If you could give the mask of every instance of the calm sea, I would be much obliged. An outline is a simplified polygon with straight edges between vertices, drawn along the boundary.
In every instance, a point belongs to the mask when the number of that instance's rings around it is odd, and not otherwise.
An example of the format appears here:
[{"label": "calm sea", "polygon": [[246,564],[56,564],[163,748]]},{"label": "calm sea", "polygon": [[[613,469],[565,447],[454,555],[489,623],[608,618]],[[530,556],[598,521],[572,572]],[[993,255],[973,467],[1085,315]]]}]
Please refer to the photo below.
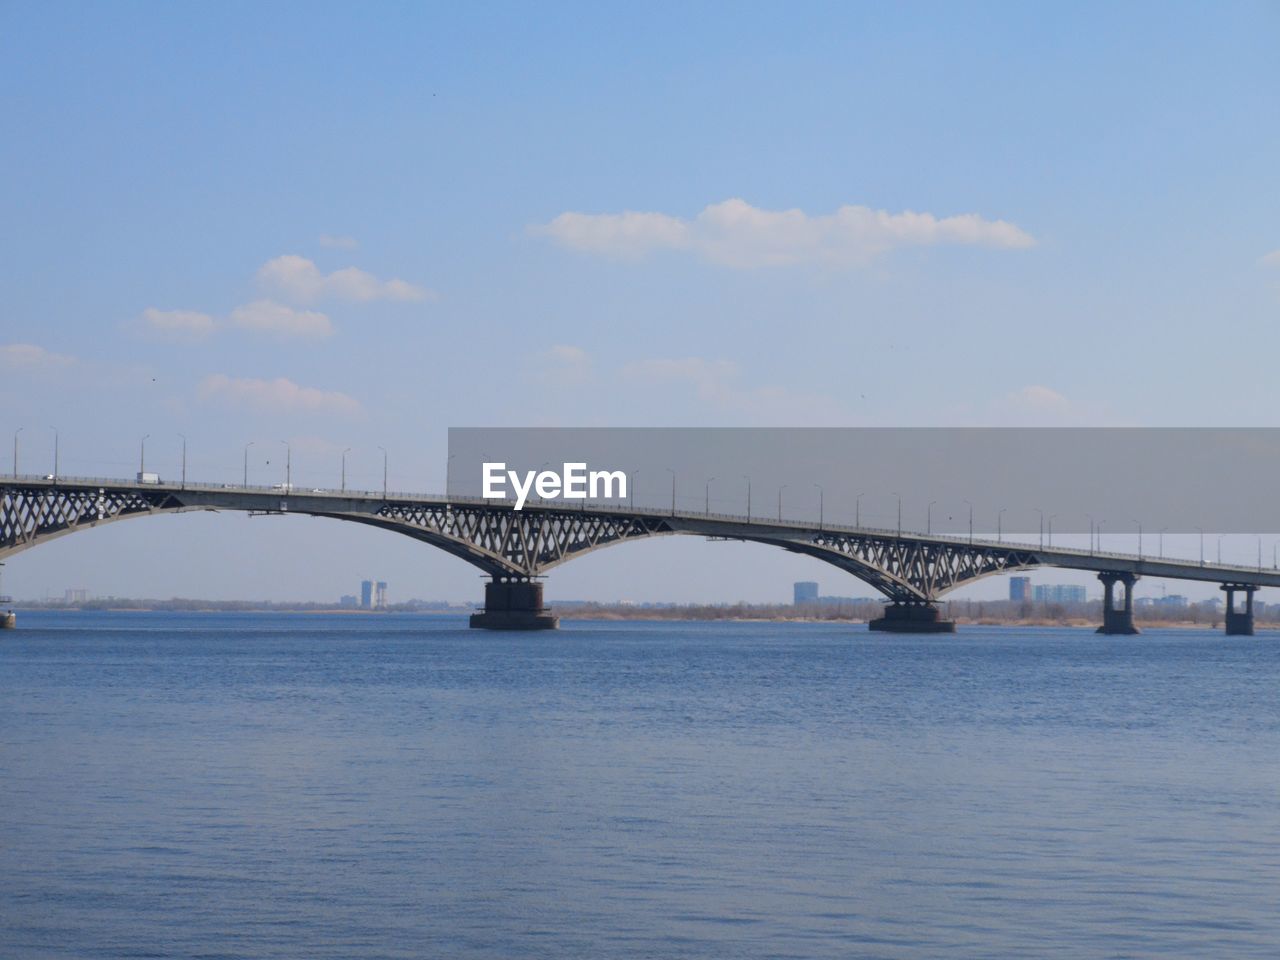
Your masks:
[{"label": "calm sea", "polygon": [[1077,630],[970,628],[950,637],[877,636],[860,627],[800,624],[568,623],[557,633],[506,635],[467,630],[461,618],[395,616],[23,614],[18,631],[0,634],[0,958],[424,958],[1266,957],[1280,956],[1280,639],[1173,630],[1117,639]]}]

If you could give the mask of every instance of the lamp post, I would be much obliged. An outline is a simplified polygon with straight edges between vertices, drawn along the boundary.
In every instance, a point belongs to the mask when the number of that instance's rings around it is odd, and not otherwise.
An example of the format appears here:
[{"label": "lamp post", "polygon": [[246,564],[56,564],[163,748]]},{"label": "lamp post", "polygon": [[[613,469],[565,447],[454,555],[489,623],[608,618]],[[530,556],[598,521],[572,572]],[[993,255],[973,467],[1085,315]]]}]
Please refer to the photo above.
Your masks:
[{"label": "lamp post", "polygon": [[291,475],[291,446],[289,442],[285,440],[280,440],[281,443],[286,446],[286,469],[285,492],[292,492]]},{"label": "lamp post", "polygon": [[379,446],[378,448],[384,453],[384,477],[383,490],[384,502],[387,498],[388,476],[388,452],[385,447]]},{"label": "lamp post", "polygon": [[634,504],[636,480],[640,472],[638,469],[632,471],[628,479],[629,509],[634,511]]},{"label": "lamp post", "polygon": [[969,510],[968,519],[968,536],[969,544],[972,545],[973,541],[973,506],[972,502],[966,500],[964,501],[968,506]]},{"label": "lamp post", "polygon": [[14,434],[13,459],[13,475],[15,479],[18,477],[18,455],[19,443],[18,436],[23,431],[24,427],[18,427]]},{"label": "lamp post", "polygon": [[[347,448],[342,451],[341,458],[341,468],[340,491],[345,493],[346,461],[346,456],[352,448]],[[447,479],[446,484],[446,494],[447,496],[449,484]],[[449,459],[451,460],[453,456],[452,454]]]},{"label": "lamp post", "polygon": [[1142,525],[1140,521],[1133,520],[1137,527],[1138,547],[1138,559],[1142,560]]},{"label": "lamp post", "polygon": [[1204,532],[1202,528],[1196,527],[1199,534],[1199,563],[1202,568],[1204,565]]},{"label": "lamp post", "polygon": [[58,479],[59,469],[59,432],[56,427],[49,427],[54,433],[55,444],[54,447],[54,458],[53,479],[56,484]]},{"label": "lamp post", "polygon": [[671,516],[675,517],[676,509],[676,471],[672,468],[665,468],[671,475],[672,486],[671,503]]},{"label": "lamp post", "polygon": [[1163,527],[1159,530],[1158,537],[1158,548],[1159,558],[1163,560],[1163,535],[1167,528],[1168,527]]},{"label": "lamp post", "polygon": [[782,492],[787,488],[785,484],[779,487],[778,496],[778,521],[782,522]]},{"label": "lamp post", "polygon": [[177,434],[182,440],[182,456],[181,479],[181,486],[185,490],[186,478],[186,465],[187,439],[184,434]]},{"label": "lamp post", "polygon": [[819,484],[815,483],[813,484],[819,491],[819,530],[823,530],[824,520],[824,488]]},{"label": "lamp post", "polygon": [[1052,550],[1052,522],[1056,517],[1058,515],[1051,515],[1047,520],[1048,547]]},{"label": "lamp post", "polygon": [[445,494],[447,500],[451,489],[451,478],[452,460],[456,457],[457,453],[450,453],[447,459],[446,470],[446,481]]},{"label": "lamp post", "polygon": [[859,492],[855,498],[855,527],[860,528],[860,500],[866,493]]},{"label": "lamp post", "polygon": [[936,501],[930,501],[927,505],[926,535],[931,535],[931,512],[932,506],[936,504]]},{"label": "lamp post", "polygon": [[244,465],[243,486],[247,488],[248,487],[247,478],[248,454],[248,449],[256,443],[251,441],[244,446]]},{"label": "lamp post", "polygon": [[1221,565],[1222,561],[1222,557],[1221,550],[1223,535],[1219,535],[1217,539],[1217,564]]},{"label": "lamp post", "polygon": [[709,494],[710,484],[717,478],[711,477],[706,480],[704,494],[704,515],[709,517]]},{"label": "lamp post", "polygon": [[894,494],[897,500],[897,535],[901,538],[902,528],[901,512],[902,504],[901,495],[897,493]]},{"label": "lamp post", "polygon": [[747,485],[747,522],[750,522],[751,518],[752,502],[752,487],[751,478],[747,475],[743,475],[743,477],[746,481]]},{"label": "lamp post", "polygon": [[1089,550],[1091,557],[1094,553],[1094,519],[1092,515],[1086,514],[1086,516],[1089,521],[1089,535],[1090,539]]},{"label": "lamp post", "polygon": [[1002,543],[1002,517],[1007,508],[1001,507],[997,514],[997,527],[998,543]]},{"label": "lamp post", "polygon": [[1039,514],[1039,545],[1043,550],[1044,544],[1044,510],[1035,507],[1037,513]]},{"label": "lamp post", "polygon": [[139,478],[140,481],[145,471],[145,441],[149,438],[150,434],[142,436],[140,443],[140,451]]}]

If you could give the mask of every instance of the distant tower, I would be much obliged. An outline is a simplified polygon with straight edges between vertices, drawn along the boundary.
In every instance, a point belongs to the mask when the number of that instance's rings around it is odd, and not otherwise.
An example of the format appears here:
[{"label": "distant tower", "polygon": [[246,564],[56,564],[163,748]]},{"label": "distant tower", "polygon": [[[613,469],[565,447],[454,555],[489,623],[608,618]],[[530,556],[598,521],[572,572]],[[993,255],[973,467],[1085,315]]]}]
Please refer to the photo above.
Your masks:
[{"label": "distant tower", "polygon": [[819,595],[819,587],[818,583],[810,581],[804,581],[802,582],[795,582],[793,586],[793,603],[796,605],[807,603],[816,602]]},{"label": "distant tower", "polygon": [[371,609],[373,605],[373,581],[369,580],[365,580],[361,582],[361,597],[360,606],[365,609]]},{"label": "distant tower", "polygon": [[1025,576],[1012,576],[1009,582],[1009,599],[1012,601],[1028,601],[1032,599],[1032,591],[1029,577]]},{"label": "distant tower", "polygon": [[387,609],[387,581],[378,581],[376,584],[376,590],[374,604],[376,609]]}]

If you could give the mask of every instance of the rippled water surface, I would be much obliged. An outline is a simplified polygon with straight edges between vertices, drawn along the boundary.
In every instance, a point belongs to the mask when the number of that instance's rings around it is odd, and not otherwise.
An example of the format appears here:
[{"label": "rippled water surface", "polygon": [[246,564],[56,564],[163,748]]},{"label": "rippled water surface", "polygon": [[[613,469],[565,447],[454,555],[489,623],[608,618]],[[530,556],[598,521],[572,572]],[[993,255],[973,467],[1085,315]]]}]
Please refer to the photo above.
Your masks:
[{"label": "rippled water surface", "polygon": [[1280,639],[1178,630],[1113,639],[1078,630],[966,629],[952,637],[892,637],[829,624],[567,624],[557,633],[506,635],[469,631],[460,618],[273,615],[26,614],[18,631],[0,634],[0,957],[459,958],[1106,957],[1274,957],[1280,954]]}]

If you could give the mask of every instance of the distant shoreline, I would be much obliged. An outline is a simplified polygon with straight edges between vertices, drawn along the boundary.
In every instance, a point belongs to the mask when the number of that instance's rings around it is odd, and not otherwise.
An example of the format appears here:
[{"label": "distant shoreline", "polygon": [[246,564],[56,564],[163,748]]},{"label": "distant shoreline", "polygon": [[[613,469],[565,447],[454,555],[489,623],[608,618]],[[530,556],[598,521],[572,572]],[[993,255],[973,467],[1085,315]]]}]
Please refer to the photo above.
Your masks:
[{"label": "distant shoreline", "polygon": [[[753,607],[749,605],[688,605],[654,606],[611,605],[551,601],[548,607],[565,621],[638,622],[704,622],[864,624],[879,614],[879,604],[867,611],[820,613],[802,612],[789,605]],[[225,614],[229,613],[382,616],[406,615],[463,616],[480,608],[476,604],[429,607],[398,605],[379,610],[300,603],[255,604],[244,601],[121,601],[83,604],[47,603],[14,603],[10,608],[19,613],[46,612],[77,613],[182,613]],[[1060,616],[970,615],[952,609],[945,616],[961,626],[1010,627],[1047,627],[1096,629],[1102,617],[1085,615]],[[1136,617],[1138,628],[1181,629],[1216,629],[1222,626],[1221,617],[1189,618],[1146,618]],[[1280,621],[1257,618],[1254,625],[1257,630],[1280,631]]]}]

